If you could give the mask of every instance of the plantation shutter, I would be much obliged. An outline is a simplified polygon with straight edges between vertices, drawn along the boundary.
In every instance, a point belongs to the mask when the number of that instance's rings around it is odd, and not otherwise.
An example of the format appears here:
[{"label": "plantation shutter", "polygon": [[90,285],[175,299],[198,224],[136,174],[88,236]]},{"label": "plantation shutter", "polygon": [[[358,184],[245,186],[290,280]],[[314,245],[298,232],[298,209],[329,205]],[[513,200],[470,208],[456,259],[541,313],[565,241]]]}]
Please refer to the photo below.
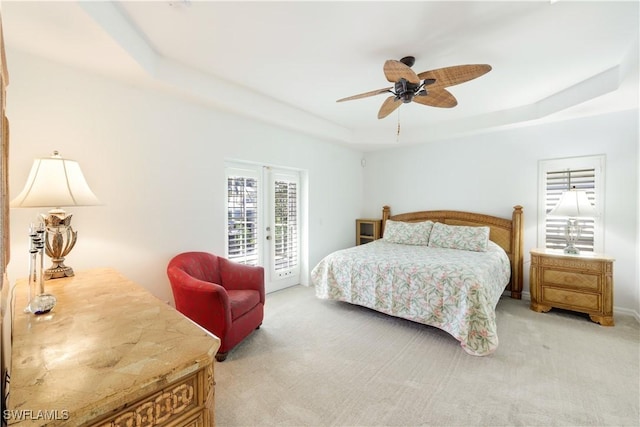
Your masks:
[{"label": "plantation shutter", "polygon": [[[596,172],[595,168],[586,168],[582,169],[553,171],[546,172],[546,187],[545,212],[548,213],[556,206],[563,192],[572,189],[581,190],[585,191],[591,204],[597,209],[596,202]],[[565,228],[568,220],[561,218],[556,218],[546,217],[545,230],[546,241],[545,244],[546,248],[555,249],[563,249],[566,245]],[[594,252],[595,219],[579,219],[578,222],[581,228],[581,234],[576,246],[580,251]]]},{"label": "plantation shutter", "polygon": [[252,176],[251,171],[241,171],[227,170],[227,258],[234,261],[249,265],[259,265],[258,240],[259,227],[258,222],[258,192],[259,181],[257,176]]},{"label": "plantation shutter", "polygon": [[297,179],[281,175],[274,178],[274,228],[273,232],[274,246],[274,269],[277,275],[281,277],[291,271],[297,268],[299,263],[299,230],[298,217],[299,183]]}]

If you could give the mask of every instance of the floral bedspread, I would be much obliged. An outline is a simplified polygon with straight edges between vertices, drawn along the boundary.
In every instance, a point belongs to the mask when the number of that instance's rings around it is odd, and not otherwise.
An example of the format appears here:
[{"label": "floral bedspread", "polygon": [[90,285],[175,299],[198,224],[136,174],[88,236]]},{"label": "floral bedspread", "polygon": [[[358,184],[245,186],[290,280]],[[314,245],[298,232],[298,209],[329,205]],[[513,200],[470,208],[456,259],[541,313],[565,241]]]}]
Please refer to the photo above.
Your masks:
[{"label": "floral bedspread", "polygon": [[462,250],[398,244],[377,240],[367,244],[335,252],[327,256],[312,270],[311,277],[318,298],[344,301],[395,316],[440,328],[456,338],[467,353],[480,356],[492,353],[499,346],[495,318],[495,307],[510,278],[510,266],[508,258],[503,249],[491,241],[487,252],[477,252]]}]

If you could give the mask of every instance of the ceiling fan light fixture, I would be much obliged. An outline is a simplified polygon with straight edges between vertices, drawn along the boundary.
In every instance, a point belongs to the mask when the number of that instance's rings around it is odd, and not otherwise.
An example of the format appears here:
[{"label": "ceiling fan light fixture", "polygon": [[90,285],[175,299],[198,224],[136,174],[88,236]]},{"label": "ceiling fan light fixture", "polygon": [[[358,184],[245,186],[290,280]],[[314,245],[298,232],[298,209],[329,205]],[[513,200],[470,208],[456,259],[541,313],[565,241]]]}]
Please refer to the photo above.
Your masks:
[{"label": "ceiling fan light fixture", "polygon": [[415,61],[415,57],[411,56],[406,56],[401,59],[400,62],[408,66],[408,67],[412,67],[414,65]]}]

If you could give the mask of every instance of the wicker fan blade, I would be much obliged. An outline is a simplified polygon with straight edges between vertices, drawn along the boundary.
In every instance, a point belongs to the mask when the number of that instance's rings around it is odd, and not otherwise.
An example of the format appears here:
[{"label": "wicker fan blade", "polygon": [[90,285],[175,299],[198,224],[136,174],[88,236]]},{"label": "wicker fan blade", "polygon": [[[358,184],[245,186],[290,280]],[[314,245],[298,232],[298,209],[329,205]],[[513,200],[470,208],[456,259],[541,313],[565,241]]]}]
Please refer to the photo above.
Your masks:
[{"label": "wicker fan blade", "polygon": [[474,79],[483,75],[490,71],[492,67],[486,64],[473,64],[471,65],[463,65],[447,67],[423,72],[418,75],[419,79],[435,79],[434,83],[428,86],[428,90],[431,90],[435,88],[442,88],[455,85]]},{"label": "wicker fan blade", "polygon": [[416,84],[420,84],[420,79],[412,69],[403,63],[399,61],[393,60],[387,60],[384,65],[384,73],[386,77],[389,82],[398,82],[402,77],[409,82]]},{"label": "wicker fan blade", "polygon": [[383,103],[380,109],[378,114],[378,118],[380,119],[384,118],[397,109],[403,102],[394,96],[389,96]]},{"label": "wicker fan blade", "polygon": [[390,88],[386,88],[372,91],[352,96],[340,99],[335,102],[341,102],[351,100],[359,99],[376,95],[391,91],[392,87],[388,87]]},{"label": "wicker fan blade", "polygon": [[455,97],[450,92],[443,88],[435,88],[429,87],[428,94],[426,95],[418,95],[414,96],[413,101],[424,105],[443,108],[451,108],[457,106],[457,101]]}]

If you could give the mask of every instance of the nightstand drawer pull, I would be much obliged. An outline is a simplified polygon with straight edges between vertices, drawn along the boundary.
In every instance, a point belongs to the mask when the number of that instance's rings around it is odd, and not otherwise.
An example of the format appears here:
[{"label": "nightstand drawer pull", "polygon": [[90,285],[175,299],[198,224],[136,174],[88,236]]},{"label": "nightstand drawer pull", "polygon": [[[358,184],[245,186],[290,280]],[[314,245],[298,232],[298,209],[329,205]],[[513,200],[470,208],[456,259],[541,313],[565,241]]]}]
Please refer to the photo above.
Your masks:
[{"label": "nightstand drawer pull", "polygon": [[600,289],[600,284],[599,277],[595,275],[587,274],[574,273],[566,271],[562,271],[545,269],[543,273],[543,284],[555,284],[584,290],[599,291]]},{"label": "nightstand drawer pull", "polygon": [[601,297],[597,294],[581,293],[546,287],[543,287],[543,294],[542,298],[544,302],[554,303],[560,306],[565,306],[570,309],[579,311],[581,308],[588,311],[601,311]]}]

